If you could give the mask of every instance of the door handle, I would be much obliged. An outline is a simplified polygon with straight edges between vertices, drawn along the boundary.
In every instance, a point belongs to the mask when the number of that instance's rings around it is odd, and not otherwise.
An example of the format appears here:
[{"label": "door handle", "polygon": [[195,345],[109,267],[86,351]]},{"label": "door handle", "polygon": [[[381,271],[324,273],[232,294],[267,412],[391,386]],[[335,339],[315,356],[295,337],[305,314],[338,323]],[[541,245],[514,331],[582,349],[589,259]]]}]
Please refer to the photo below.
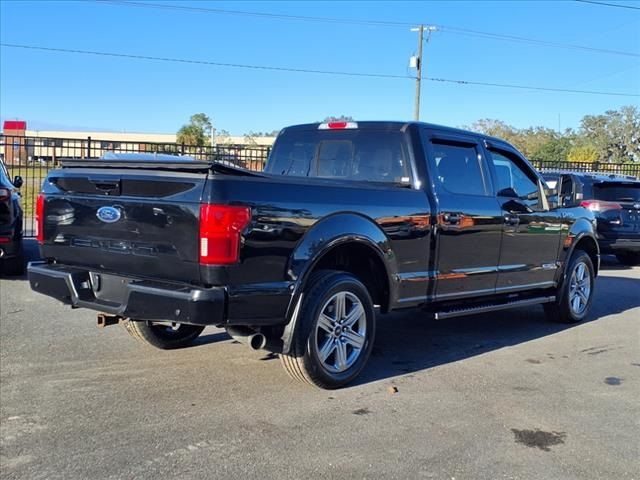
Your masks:
[{"label": "door handle", "polygon": [[520,223],[520,219],[517,215],[511,214],[506,214],[504,217],[505,224],[515,226],[519,224]]},{"label": "door handle", "polygon": [[444,213],[443,216],[443,221],[448,224],[453,224],[451,225],[459,224],[462,218],[462,215],[457,213]]}]

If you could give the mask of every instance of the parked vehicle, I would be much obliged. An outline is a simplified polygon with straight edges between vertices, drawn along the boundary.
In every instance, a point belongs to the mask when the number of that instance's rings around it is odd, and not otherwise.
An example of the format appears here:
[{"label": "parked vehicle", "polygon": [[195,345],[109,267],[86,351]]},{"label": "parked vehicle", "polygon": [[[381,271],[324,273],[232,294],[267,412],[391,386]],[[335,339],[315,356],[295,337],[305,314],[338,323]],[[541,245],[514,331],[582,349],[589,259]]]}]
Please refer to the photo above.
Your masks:
[{"label": "parked vehicle", "polygon": [[581,205],[593,211],[597,220],[597,230],[596,235],[602,254],[614,254],[621,263],[628,265],[640,265],[640,181],[636,177],[615,175],[604,175],[570,172],[554,173],[548,172],[543,175],[547,182],[555,182],[560,188],[560,201],[563,206],[572,206]]},{"label": "parked vehicle", "polygon": [[25,266],[22,241],[23,235],[23,215],[20,203],[20,198],[19,194],[16,190],[22,186],[23,182],[22,178],[18,176],[11,180],[7,169],[3,161],[0,161],[0,272],[9,275],[20,275],[24,273]]},{"label": "parked vehicle", "polygon": [[542,177],[515,148],[503,141],[470,132],[421,123],[379,122],[333,122],[286,127],[278,136],[264,173],[178,158],[169,161],[134,157],[128,159],[63,162],[63,168],[49,172],[37,204],[38,239],[44,261],[29,264],[29,278],[32,289],[71,305],[97,310],[101,326],[121,322],[134,337],[162,349],[188,346],[208,324],[225,327],[231,336],[254,347],[277,351],[287,372],[295,379],[325,388],[338,388],[357,377],[370,355],[376,332],[376,307],[382,312],[418,306],[437,319],[542,303],[550,318],[566,323],[584,320],[592,301],[599,261],[593,212],[581,207],[549,207]]}]

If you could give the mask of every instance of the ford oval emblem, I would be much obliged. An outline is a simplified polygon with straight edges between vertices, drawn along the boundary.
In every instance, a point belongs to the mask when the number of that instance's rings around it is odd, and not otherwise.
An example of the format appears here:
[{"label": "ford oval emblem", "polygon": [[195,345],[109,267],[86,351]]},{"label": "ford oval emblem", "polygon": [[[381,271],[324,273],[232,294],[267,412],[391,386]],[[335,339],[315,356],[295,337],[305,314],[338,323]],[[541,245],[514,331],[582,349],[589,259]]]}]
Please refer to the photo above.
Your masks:
[{"label": "ford oval emblem", "polygon": [[118,221],[121,217],[121,213],[119,209],[115,207],[105,206],[98,209],[96,215],[99,220],[106,223],[113,223]]}]

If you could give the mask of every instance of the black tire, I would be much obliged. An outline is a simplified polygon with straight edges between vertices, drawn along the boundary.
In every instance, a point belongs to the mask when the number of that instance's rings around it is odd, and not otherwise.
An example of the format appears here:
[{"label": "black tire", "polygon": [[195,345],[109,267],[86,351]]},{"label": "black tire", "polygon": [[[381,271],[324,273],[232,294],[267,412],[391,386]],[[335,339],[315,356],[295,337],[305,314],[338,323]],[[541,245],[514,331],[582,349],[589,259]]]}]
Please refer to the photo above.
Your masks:
[{"label": "black tire", "polygon": [[[308,283],[309,287],[305,292],[299,313],[297,326],[289,354],[280,354],[281,362],[284,368],[293,379],[326,389],[340,388],[357,377],[364,367],[371,353],[375,336],[375,312],[371,297],[366,287],[354,276],[345,272],[324,270],[313,274]],[[344,293],[344,310],[345,316],[335,322],[335,328],[343,330],[328,334],[319,324],[320,314],[330,309],[332,299]],[[333,341],[331,352],[324,362],[320,359],[319,342],[326,346]],[[342,322],[348,322],[347,308],[358,321],[352,325],[360,330],[361,334],[351,327],[342,326]],[[346,339],[354,334],[363,347],[357,348]],[[343,352],[343,371],[330,371],[331,367],[340,369],[339,350]],[[359,314],[358,302],[364,312]],[[329,365],[331,357],[334,362],[333,367]]]},{"label": "black tire", "polygon": [[[544,304],[544,309],[548,319],[555,322],[568,324],[581,322],[587,315],[593,299],[595,283],[595,276],[593,264],[588,254],[581,250],[576,250],[572,255],[567,265],[564,277],[564,280],[557,293],[557,298],[555,302]],[[573,283],[573,275],[581,263],[586,268],[585,273],[588,277],[589,285],[589,291],[587,295],[587,300],[584,304],[584,308],[576,310],[570,303],[572,298]]]},{"label": "black tire", "polygon": [[167,325],[141,321],[127,320],[123,322],[124,329],[134,338],[156,348],[164,350],[182,348],[189,345],[201,334],[205,327],[192,325],[180,324],[174,329]]},{"label": "black tire", "polygon": [[620,263],[630,266],[636,266],[640,265],[640,252],[621,252],[616,254],[616,257]]},{"label": "black tire", "polygon": [[20,254],[14,257],[2,260],[1,269],[2,273],[11,276],[19,276],[24,274],[25,270],[25,261],[24,254],[21,252]]}]

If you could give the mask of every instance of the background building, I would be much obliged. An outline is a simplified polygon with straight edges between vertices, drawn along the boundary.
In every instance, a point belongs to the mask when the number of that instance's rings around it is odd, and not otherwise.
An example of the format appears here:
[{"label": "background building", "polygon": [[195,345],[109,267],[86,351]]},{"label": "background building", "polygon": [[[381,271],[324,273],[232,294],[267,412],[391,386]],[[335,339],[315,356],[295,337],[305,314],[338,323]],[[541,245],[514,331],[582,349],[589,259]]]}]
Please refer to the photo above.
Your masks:
[{"label": "background building", "polygon": [[[183,149],[176,142],[176,134],[118,132],[28,130],[27,122],[19,120],[8,120],[3,123],[2,139],[0,152],[6,164],[16,164],[36,162],[49,162],[61,157],[90,158],[97,158],[110,151],[131,152],[173,151],[179,154]],[[273,144],[275,137],[228,136],[216,137],[217,145],[231,145],[248,148],[255,146],[268,147]],[[194,147],[189,147],[186,151],[192,152]]]}]

